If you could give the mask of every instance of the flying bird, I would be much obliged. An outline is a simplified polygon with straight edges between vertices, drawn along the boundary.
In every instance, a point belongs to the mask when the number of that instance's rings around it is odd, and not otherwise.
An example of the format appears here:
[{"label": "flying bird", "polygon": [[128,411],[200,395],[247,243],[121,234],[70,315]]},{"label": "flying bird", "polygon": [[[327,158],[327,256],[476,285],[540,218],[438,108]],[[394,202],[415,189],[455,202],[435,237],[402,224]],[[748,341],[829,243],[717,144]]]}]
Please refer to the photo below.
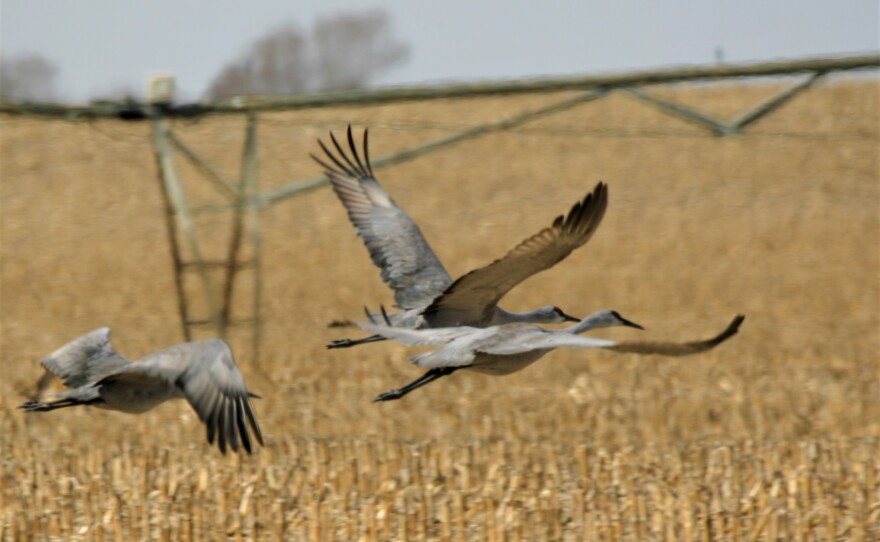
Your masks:
[{"label": "flying bird", "polygon": [[403,387],[380,394],[373,402],[399,399],[408,393],[433,381],[461,369],[465,369],[496,376],[511,374],[525,368],[556,348],[601,348],[619,352],[673,356],[691,355],[711,349],[735,335],[744,319],[742,315],[736,316],[723,332],[709,339],[682,343],[633,341],[622,342],[579,336],[583,332],[593,329],[616,326],[642,327],[622,317],[616,311],[605,309],[592,314],[573,326],[557,330],[546,329],[535,325],[522,323],[505,324],[481,328],[462,326],[427,329],[406,329],[376,322],[362,322],[357,324],[366,331],[410,345],[441,345],[438,349],[410,357],[412,363],[428,370],[424,375]]},{"label": "flying bird", "polygon": [[[608,187],[601,182],[565,215],[557,217],[550,226],[523,241],[506,255],[486,266],[472,271],[453,281],[416,224],[381,187],[373,174],[368,147],[368,131],[364,131],[361,157],[349,125],[347,133],[348,152],[331,132],[330,138],[336,153],[319,140],[326,159],[310,156],[324,168],[334,191],[347,210],[350,220],[363,240],[374,264],[381,270],[381,278],[394,292],[396,306],[403,311],[388,315],[393,326],[405,328],[431,328],[455,326],[483,327],[516,322],[537,323],[579,322],[556,306],[545,306],[523,313],[508,312],[497,305],[501,298],[518,284],[535,274],[550,268],[588,241],[600,224],[607,207]],[[385,339],[380,334],[362,339],[333,341],[327,348],[347,347]]]},{"label": "flying bird", "polygon": [[259,444],[263,446],[263,438],[250,399],[259,397],[247,390],[243,376],[235,363],[230,348],[222,339],[212,339],[180,344],[146,356],[133,363],[111,348],[109,339],[110,329],[103,327],[81,336],[60,348],[42,360],[41,365],[50,373],[62,379],[69,390],[58,394],[58,399],[50,402],[30,401],[18,407],[29,412],[42,412],[80,405],[89,405],[105,409],[137,414],[145,412],[171,399],[185,398],[207,428],[207,440],[212,445],[216,437],[220,451],[225,454],[227,445],[236,453],[240,444],[249,454],[253,451],[248,426]]}]

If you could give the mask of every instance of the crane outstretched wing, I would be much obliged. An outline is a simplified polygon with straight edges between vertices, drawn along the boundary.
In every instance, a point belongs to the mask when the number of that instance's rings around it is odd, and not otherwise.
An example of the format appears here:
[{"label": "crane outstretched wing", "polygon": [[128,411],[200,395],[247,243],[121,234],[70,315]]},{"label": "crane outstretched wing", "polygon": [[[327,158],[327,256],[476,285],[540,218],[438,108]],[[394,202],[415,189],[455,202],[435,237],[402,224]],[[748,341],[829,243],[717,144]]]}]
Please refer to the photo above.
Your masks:
[{"label": "crane outstretched wing", "polygon": [[620,342],[613,346],[606,348],[618,352],[648,355],[679,356],[691,355],[709,350],[717,346],[736,334],[745,317],[738,314],[721,333],[709,339],[696,341],[678,343],[674,342],[643,342],[639,341],[625,342]]},{"label": "crane outstretched wing", "polygon": [[330,138],[337,153],[318,141],[329,162],[312,155],[313,159],[323,167],[334,191],[347,210],[350,220],[362,238],[375,265],[380,268],[382,280],[394,291],[396,306],[405,309],[422,308],[443,292],[453,281],[415,223],[379,185],[373,174],[368,151],[368,132],[364,130],[363,147],[363,161],[359,154],[349,125],[347,133],[349,153],[345,151],[331,132]]},{"label": "crane outstretched wing", "polygon": [[77,388],[93,382],[131,363],[131,362],[112,349],[109,339],[110,331],[109,327],[102,327],[83,335],[59,348],[42,360],[41,365],[50,373],[62,379],[67,388]]},{"label": "crane outstretched wing", "polygon": [[253,450],[248,426],[259,444],[263,446],[263,438],[250,399],[255,396],[248,392],[242,374],[235,363],[231,351],[226,343],[218,338],[177,345],[149,355],[98,383],[124,381],[148,388],[147,381],[157,379],[177,387],[206,426],[208,443],[213,444],[216,436],[221,452],[225,453],[227,444],[237,453],[240,443],[249,454]]},{"label": "crane outstretched wing", "polygon": [[569,255],[572,251],[586,243],[595,232],[601,222],[607,208],[608,196],[607,185],[600,182],[584,199],[573,206],[567,216],[558,216],[551,225],[522,242],[502,258],[488,265],[465,274],[453,283],[423,311],[423,317],[430,327],[444,327],[460,325],[485,325],[490,321],[498,301],[515,286],[538,272],[548,269]]},{"label": "crane outstretched wing", "polygon": [[438,345],[447,343],[457,338],[480,332],[483,329],[465,326],[430,329],[416,329],[396,327],[366,322],[356,322],[360,328],[368,332],[409,345]]}]

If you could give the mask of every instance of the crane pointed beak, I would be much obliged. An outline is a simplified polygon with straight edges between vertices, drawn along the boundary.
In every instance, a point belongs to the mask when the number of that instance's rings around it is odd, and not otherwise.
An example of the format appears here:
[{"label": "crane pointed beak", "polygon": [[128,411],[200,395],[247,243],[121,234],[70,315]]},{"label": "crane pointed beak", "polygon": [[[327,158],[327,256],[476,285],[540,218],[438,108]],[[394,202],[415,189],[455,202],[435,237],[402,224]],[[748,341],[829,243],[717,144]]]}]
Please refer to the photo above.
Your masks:
[{"label": "crane pointed beak", "polygon": [[621,317],[620,319],[623,325],[641,330],[642,330],[646,329],[642,326],[633,322],[627,320]]},{"label": "crane pointed beak", "polygon": [[561,313],[561,315],[566,322],[574,322],[576,323],[581,321],[581,319],[577,318],[574,317],[564,313]]}]

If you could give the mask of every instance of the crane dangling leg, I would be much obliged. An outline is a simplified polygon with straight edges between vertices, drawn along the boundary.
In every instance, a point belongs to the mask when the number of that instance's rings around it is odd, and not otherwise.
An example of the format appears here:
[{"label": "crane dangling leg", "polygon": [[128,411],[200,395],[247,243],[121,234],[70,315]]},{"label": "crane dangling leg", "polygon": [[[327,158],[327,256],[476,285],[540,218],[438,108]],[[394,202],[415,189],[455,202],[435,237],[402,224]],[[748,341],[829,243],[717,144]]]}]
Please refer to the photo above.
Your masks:
[{"label": "crane dangling leg", "polygon": [[343,348],[347,348],[367,343],[387,340],[386,338],[379,335],[373,335],[360,339],[343,339],[335,340],[326,346],[327,349]]},{"label": "crane dangling leg", "polygon": [[375,398],[372,402],[386,401],[399,399],[410,392],[444,376],[451,374],[462,367],[442,367],[431,369],[414,381],[401,388],[382,393]]},{"label": "crane dangling leg", "polygon": [[[347,348],[372,342],[377,342],[387,340],[386,338],[380,335],[373,335],[360,339],[343,339],[335,340],[326,346],[327,349],[343,348]],[[392,324],[383,304],[381,310],[385,325],[392,327]],[[374,324],[379,323],[376,318],[365,305],[364,311],[368,319]]]}]

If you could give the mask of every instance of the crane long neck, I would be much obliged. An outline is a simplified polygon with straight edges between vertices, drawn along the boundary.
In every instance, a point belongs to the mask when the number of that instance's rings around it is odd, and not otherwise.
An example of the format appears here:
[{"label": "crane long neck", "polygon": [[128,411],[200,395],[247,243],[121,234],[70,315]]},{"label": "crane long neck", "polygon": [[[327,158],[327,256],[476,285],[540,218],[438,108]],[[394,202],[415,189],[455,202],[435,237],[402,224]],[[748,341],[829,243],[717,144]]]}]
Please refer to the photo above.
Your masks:
[{"label": "crane long neck", "polygon": [[614,324],[608,320],[608,311],[599,311],[586,317],[576,324],[560,331],[573,334],[579,334],[592,329],[607,327]]},{"label": "crane long neck", "polygon": [[509,312],[499,307],[496,307],[490,325],[496,325],[512,323],[528,323],[541,322],[547,319],[542,309],[538,309],[522,313]]}]

